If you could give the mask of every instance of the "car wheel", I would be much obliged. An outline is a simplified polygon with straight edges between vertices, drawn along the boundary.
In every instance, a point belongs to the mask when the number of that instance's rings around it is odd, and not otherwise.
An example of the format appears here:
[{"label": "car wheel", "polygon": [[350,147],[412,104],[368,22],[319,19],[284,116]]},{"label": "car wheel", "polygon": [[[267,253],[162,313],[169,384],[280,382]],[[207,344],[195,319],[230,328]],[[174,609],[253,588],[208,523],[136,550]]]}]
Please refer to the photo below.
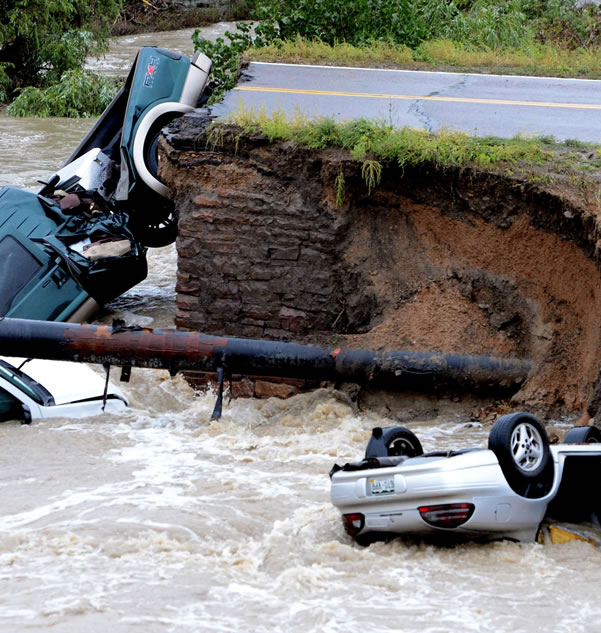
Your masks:
[{"label": "car wheel", "polygon": [[143,152],[145,165],[152,176],[158,180],[159,162],[159,151],[158,153],[159,140],[163,129],[173,120],[180,117],[183,113],[174,112],[162,116],[153,124],[144,141],[144,148]]},{"label": "car wheel", "polygon": [[169,124],[172,120],[193,109],[191,106],[179,103],[166,102],[156,106],[148,112],[137,126],[131,147],[132,162],[136,173],[136,189],[141,183],[164,198],[169,198],[169,191],[166,185],[157,178],[159,162],[157,150],[162,129]]},{"label": "car wheel", "polygon": [[166,246],[174,242],[177,236],[178,226],[178,221],[174,206],[172,202],[149,190],[143,192],[139,190],[133,205],[137,212],[131,214],[130,227],[136,239],[145,246],[155,248]]},{"label": "car wheel", "polygon": [[159,141],[163,129],[169,125],[173,120],[182,116],[183,112],[171,112],[162,116],[153,124],[144,141],[144,161],[150,173],[153,177],[158,179],[159,163],[159,155],[158,151]]},{"label": "car wheel", "polygon": [[601,430],[593,426],[586,426],[582,427],[574,427],[568,431],[564,439],[564,443],[572,444],[581,443],[601,443]]},{"label": "car wheel", "polygon": [[383,428],[377,427],[372,430],[372,436],[369,441],[366,450],[365,457],[376,457],[399,456],[415,457],[423,454],[423,449],[419,440],[415,434],[405,427],[399,426],[395,426]]},{"label": "car wheel", "polygon": [[172,213],[169,217],[155,223],[147,223],[143,226],[139,227],[136,232],[136,236],[143,245],[153,248],[160,248],[171,244],[176,240],[178,228],[177,219]]},{"label": "car wheel", "polygon": [[495,453],[508,484],[519,495],[530,498],[539,498],[545,495],[550,490],[553,480],[553,462],[549,447],[549,441],[544,426],[531,414],[522,412],[501,416],[494,424],[489,435],[488,447]]},{"label": "car wheel", "polygon": [[152,129],[151,130],[146,138],[144,152],[144,159],[150,173],[156,178],[158,177],[159,158],[158,151],[158,145],[160,136],[164,125],[160,123],[160,125]]}]

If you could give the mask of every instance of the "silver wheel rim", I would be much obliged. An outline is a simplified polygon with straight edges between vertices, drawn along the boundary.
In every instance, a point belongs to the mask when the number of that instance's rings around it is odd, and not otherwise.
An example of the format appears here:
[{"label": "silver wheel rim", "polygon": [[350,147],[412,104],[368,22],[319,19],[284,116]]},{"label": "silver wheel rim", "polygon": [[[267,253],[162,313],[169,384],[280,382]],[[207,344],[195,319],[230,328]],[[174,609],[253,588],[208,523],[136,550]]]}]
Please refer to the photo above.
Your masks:
[{"label": "silver wheel rim", "polygon": [[516,464],[522,471],[529,472],[536,470],[541,464],[543,457],[543,442],[540,434],[536,428],[531,424],[527,423],[520,423],[514,430],[511,437],[511,449],[513,458]]},{"label": "silver wheel rim", "polygon": [[397,455],[405,455],[411,452],[415,454],[416,450],[412,443],[408,439],[404,438],[397,438],[391,441],[388,450],[389,454]]}]

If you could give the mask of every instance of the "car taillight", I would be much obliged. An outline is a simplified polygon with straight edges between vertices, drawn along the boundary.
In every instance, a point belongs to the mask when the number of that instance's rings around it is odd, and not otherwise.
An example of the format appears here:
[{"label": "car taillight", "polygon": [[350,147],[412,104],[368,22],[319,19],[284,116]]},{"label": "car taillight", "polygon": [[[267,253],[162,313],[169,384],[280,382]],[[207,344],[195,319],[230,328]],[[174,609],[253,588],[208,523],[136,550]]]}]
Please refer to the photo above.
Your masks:
[{"label": "car taillight", "polygon": [[475,505],[468,503],[456,503],[452,504],[426,506],[422,506],[418,508],[420,515],[425,522],[435,527],[442,528],[455,528],[465,523],[472,515],[475,509]]},{"label": "car taillight", "polygon": [[365,524],[365,518],[363,514],[359,513],[352,513],[348,514],[343,514],[342,517],[343,523],[346,533],[352,536],[356,536],[363,528]]}]

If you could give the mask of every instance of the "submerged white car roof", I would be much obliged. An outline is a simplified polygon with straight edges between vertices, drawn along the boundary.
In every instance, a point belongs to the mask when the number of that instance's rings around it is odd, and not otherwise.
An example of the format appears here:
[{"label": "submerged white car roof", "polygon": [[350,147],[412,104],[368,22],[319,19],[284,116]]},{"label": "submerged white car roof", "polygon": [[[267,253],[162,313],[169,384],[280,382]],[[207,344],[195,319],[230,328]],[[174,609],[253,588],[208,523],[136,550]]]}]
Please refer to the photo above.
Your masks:
[{"label": "submerged white car roof", "polygon": [[[95,372],[89,365],[66,361],[56,361],[37,359],[32,359],[25,363],[21,370],[43,386],[52,394],[56,405],[66,404],[104,395],[105,380],[102,374]],[[0,358],[17,368],[27,359],[12,357],[0,357]],[[125,397],[121,391],[109,382],[108,395],[117,395],[125,400]]]}]

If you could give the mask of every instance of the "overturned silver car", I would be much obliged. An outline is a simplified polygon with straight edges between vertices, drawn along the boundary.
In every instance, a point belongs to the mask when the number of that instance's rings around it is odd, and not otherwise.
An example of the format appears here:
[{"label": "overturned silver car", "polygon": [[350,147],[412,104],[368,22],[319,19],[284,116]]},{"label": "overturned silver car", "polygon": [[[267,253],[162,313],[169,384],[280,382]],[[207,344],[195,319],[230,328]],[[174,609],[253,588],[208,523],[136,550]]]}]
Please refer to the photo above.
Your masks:
[{"label": "overturned silver car", "polygon": [[586,483],[601,478],[601,431],[594,427],[575,427],[567,433],[563,443],[550,445],[544,426],[530,413],[519,412],[500,417],[491,429],[488,448],[466,448],[450,451],[424,453],[418,438],[406,427],[374,428],[364,459],[341,466],[335,465],[331,472],[331,501],[341,512],[345,531],[360,542],[368,542],[377,535],[405,534],[473,539],[509,538],[520,541],[534,541],[544,517],[573,522],[597,521],[601,513],[601,497],[595,487],[589,488]]}]

